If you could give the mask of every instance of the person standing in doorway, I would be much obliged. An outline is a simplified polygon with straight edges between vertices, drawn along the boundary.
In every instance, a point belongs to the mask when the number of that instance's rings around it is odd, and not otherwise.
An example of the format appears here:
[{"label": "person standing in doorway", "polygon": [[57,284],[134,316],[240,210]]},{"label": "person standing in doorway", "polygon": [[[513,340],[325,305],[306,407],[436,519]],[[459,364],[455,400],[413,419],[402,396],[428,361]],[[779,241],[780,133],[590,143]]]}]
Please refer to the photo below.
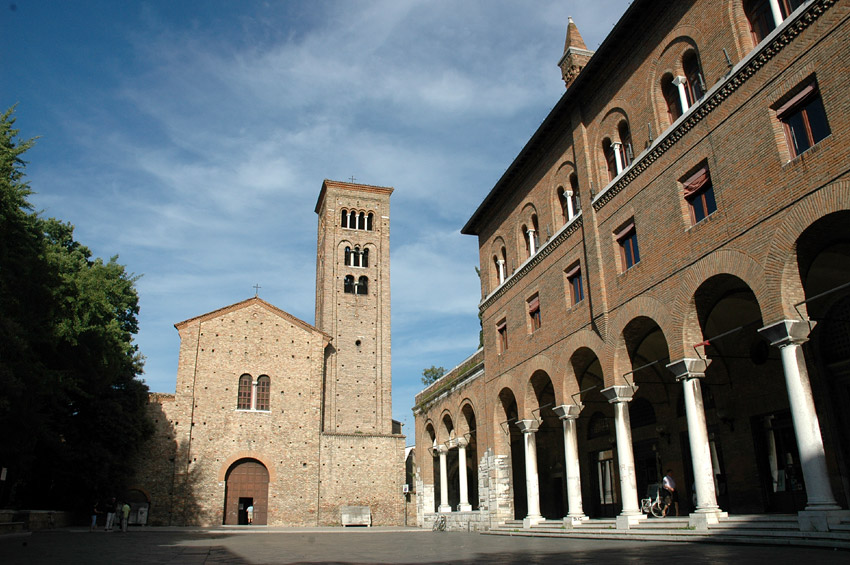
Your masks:
[{"label": "person standing in doorway", "polygon": [[[667,491],[675,510],[675,515],[679,517],[679,500],[678,493],[676,489],[676,483],[672,475],[672,469],[668,469],[662,483],[663,488]],[[669,505],[664,513],[665,517],[669,509]]]},{"label": "person standing in doorway", "polygon": [[254,509],[253,505],[249,505],[247,508],[247,521],[250,526],[253,522],[253,519]]}]

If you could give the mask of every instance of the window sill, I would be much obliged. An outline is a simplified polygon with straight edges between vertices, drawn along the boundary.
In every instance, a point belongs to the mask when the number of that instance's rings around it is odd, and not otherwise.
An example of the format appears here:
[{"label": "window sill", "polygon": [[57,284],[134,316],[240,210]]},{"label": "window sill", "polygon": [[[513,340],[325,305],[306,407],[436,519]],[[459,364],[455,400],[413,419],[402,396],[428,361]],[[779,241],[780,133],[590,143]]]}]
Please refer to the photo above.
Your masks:
[{"label": "window sill", "polygon": [[241,409],[237,408],[235,411],[239,413],[249,413],[266,414],[270,414],[272,410],[267,410],[245,409]]},{"label": "window sill", "polygon": [[782,165],[782,169],[792,168],[805,161],[809,158],[813,158],[822,151],[825,151],[829,149],[829,145],[828,141],[831,140],[833,134],[831,133],[822,139],[811,147],[787,161]]}]

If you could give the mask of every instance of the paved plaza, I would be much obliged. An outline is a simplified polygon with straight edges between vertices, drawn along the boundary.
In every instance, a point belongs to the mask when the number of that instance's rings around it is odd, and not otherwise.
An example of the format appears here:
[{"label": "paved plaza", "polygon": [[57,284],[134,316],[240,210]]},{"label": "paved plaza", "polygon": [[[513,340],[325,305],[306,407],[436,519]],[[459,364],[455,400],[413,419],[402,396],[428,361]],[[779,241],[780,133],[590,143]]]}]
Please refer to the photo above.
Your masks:
[{"label": "paved plaza", "polygon": [[131,564],[308,563],[408,563],[412,564],[445,563],[469,564],[476,563],[516,564],[605,563],[671,563],[693,565],[705,563],[770,564],[792,563],[845,564],[850,560],[850,552],[792,547],[581,540],[577,539],[519,538],[489,536],[475,533],[435,532],[421,530],[380,528],[362,529],[237,529],[159,528],[133,529],[125,534],[71,528],[23,535],[0,536],[0,564]]}]

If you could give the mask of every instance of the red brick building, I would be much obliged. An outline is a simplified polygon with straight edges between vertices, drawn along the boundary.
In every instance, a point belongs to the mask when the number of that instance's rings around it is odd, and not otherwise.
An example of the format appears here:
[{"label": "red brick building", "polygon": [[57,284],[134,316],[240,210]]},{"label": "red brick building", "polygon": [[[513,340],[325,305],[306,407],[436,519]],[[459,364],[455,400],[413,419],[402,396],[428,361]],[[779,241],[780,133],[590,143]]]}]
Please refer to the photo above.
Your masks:
[{"label": "red brick building", "polygon": [[151,394],[149,409],[156,431],[138,466],[136,489],[146,495],[152,524],[253,525],[337,525],[354,515],[360,524],[403,525],[404,441],[400,424],[391,419],[391,386],[389,208],[392,188],[324,180],[315,210],[318,215],[315,327],[256,297],[176,324],[181,340],[175,395]]},{"label": "red brick building", "polygon": [[464,227],[463,231],[479,238],[484,348],[415,399],[419,520],[427,525],[438,511],[483,529],[514,518],[533,524],[549,518],[572,524],[591,518],[616,517],[617,527],[627,528],[643,518],[639,502],[670,468],[680,494],[680,510],[699,528],[723,519],[727,513],[798,513],[801,529],[826,529],[846,517],[850,484],[850,189],[850,102],[844,91],[850,66],[850,2],[830,0],[695,0],[686,2],[635,0],[595,53],[590,53],[571,20],[560,65],[567,90]]}]

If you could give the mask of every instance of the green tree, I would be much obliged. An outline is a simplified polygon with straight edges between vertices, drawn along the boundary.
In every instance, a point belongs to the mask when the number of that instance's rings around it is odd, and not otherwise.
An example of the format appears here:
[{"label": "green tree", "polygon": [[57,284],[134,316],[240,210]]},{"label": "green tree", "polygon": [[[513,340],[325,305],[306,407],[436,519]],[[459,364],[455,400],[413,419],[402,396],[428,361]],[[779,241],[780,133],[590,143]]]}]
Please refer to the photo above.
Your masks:
[{"label": "green tree", "polygon": [[0,116],[0,391],[0,465],[8,469],[7,481],[0,483],[0,505],[15,505],[36,508],[72,508],[91,503],[92,497],[119,492],[130,473],[128,462],[152,429],[145,412],[147,388],[138,378],[143,362],[132,337],[138,330],[138,296],[135,289],[135,280],[114,257],[107,262],[93,257],[89,249],[73,239],[73,225],[40,217],[29,204],[30,187],[24,179],[25,163],[20,156],[34,144],[32,140],[20,141],[11,109]]},{"label": "green tree", "polygon": [[432,366],[423,370],[423,375],[421,379],[423,384],[427,386],[435,382],[443,376],[444,376],[446,372],[445,368],[441,367]]}]

